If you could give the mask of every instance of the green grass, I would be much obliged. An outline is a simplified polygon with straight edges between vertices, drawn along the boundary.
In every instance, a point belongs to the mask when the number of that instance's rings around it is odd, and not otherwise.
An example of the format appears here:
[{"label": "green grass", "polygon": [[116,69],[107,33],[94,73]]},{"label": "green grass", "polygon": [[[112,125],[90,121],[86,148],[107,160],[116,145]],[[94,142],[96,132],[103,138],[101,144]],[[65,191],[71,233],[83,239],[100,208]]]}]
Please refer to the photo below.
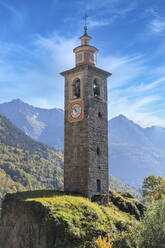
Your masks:
[{"label": "green grass", "polygon": [[47,230],[50,231],[55,222],[58,230],[59,239],[63,241],[63,246],[57,246],[58,248],[63,247],[75,247],[92,247],[92,246],[99,235],[106,235],[108,232],[113,238],[121,232],[121,228],[127,233],[136,222],[135,218],[126,213],[121,211],[111,203],[107,206],[101,206],[96,203],[91,202],[89,199],[79,196],[67,195],[61,192],[53,191],[37,191],[29,198],[30,194],[25,192],[28,201],[36,201],[41,203],[45,206],[50,207],[51,211],[51,215],[46,221]]}]

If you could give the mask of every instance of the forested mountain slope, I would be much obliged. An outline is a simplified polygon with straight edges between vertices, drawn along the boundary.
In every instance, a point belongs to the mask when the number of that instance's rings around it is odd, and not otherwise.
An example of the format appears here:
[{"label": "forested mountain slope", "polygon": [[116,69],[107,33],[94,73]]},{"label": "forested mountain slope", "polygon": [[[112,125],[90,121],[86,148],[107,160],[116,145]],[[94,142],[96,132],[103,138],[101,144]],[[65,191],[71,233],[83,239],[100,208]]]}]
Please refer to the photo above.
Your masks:
[{"label": "forested mountain slope", "polygon": [[[114,176],[126,183],[134,187],[140,187],[144,178],[150,174],[155,173],[159,175],[165,175],[165,128],[159,127],[153,127],[143,128],[132,121],[127,119],[125,116],[121,115],[109,120],[109,172]],[[0,104],[0,111],[15,125],[24,131],[29,136],[33,138],[57,149],[63,149],[64,131],[64,111],[56,108],[50,109],[43,109],[34,107],[18,99],[7,103]]]},{"label": "forested mountain slope", "polygon": [[[24,134],[21,130],[17,128],[4,116],[0,113],[0,195],[6,192],[11,192],[20,191],[28,189],[54,188],[59,189],[63,189],[63,155],[62,153],[51,148],[44,144],[35,141],[29,137]],[[110,188],[116,191],[126,191],[139,198],[140,196],[138,192],[127,185],[123,184],[122,182],[110,175]]]},{"label": "forested mountain slope", "polygon": [[42,143],[39,143],[27,136],[21,130],[17,128],[4,116],[0,113],[0,183],[1,181],[0,188],[1,193],[8,191],[8,192],[12,191],[28,189],[50,188],[63,189],[63,157],[62,153],[55,150]]}]

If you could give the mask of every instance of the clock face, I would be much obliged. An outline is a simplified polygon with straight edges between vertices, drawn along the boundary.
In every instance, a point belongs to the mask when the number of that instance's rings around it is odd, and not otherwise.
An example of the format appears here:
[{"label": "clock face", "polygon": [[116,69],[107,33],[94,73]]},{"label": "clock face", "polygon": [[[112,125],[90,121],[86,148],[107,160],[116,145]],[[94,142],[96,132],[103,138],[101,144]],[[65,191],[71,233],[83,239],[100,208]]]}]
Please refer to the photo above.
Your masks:
[{"label": "clock face", "polygon": [[94,54],[92,53],[91,52],[90,57],[91,61],[94,61]]},{"label": "clock face", "polygon": [[77,63],[84,61],[83,60],[83,53],[79,53],[76,55],[76,59]]},{"label": "clock face", "polygon": [[96,57],[95,53],[89,53],[89,58],[90,62],[94,63],[95,65],[96,61]]},{"label": "clock face", "polygon": [[71,114],[72,118],[77,119],[81,114],[82,109],[80,105],[76,103],[76,104],[73,105],[71,109]]}]

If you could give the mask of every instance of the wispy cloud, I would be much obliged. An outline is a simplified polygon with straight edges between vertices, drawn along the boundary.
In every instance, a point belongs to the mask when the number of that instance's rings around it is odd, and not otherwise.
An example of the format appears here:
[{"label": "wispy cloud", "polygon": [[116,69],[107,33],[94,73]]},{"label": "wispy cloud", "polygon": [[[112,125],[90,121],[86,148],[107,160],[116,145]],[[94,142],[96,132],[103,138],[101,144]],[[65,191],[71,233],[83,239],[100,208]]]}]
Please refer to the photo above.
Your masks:
[{"label": "wispy cloud", "polygon": [[109,89],[109,117],[111,118],[116,116],[122,114],[133,120],[143,126],[159,125],[165,127],[165,121],[160,114],[165,113],[165,107],[161,104],[165,96],[164,91],[165,93],[165,77],[161,77],[153,82],[149,82],[148,84],[142,84],[144,83],[137,84],[135,79],[132,86],[125,85],[127,86],[123,88]]},{"label": "wispy cloud", "polygon": [[[123,4],[123,1],[121,0],[101,0],[103,1],[97,0],[89,0],[87,4],[85,6],[86,10],[89,11],[89,12],[95,10],[93,11],[99,10],[101,15],[104,11],[104,13],[109,13],[121,15],[124,15],[128,13],[134,9],[136,5],[135,3],[131,3],[128,1],[126,0]],[[83,6],[84,5],[84,1],[82,1]]]},{"label": "wispy cloud", "polygon": [[[1,91],[0,102],[3,102],[11,96],[11,98],[20,98],[37,106],[48,107],[53,107],[57,106],[63,108],[64,101],[63,97],[64,87],[64,80],[59,73],[72,67],[74,67],[74,59],[73,48],[78,45],[78,39],[73,37],[69,39],[67,38],[61,37],[56,34],[51,35],[53,36],[47,37],[37,36],[35,42],[31,45],[31,49],[23,49],[20,45],[15,46],[10,44],[6,45],[5,51],[1,57],[0,64],[1,62],[0,73],[0,83]],[[0,48],[4,46],[1,44]],[[0,50],[0,54],[2,54],[1,49]],[[24,55],[22,58],[22,54]]]},{"label": "wispy cloud", "polygon": [[106,26],[110,24],[110,21],[96,20],[95,20],[91,18],[88,20],[88,27],[92,28],[97,27]]},{"label": "wispy cloud", "polygon": [[78,41],[77,37],[69,38],[68,39],[63,37],[56,34],[53,34],[52,36],[45,38],[47,37],[44,37],[38,36],[36,41],[35,44],[37,48],[36,51],[39,57],[40,56],[46,57],[47,55],[49,66],[50,64],[50,58],[51,60],[52,66],[56,66],[57,69],[55,70],[62,70],[65,68],[69,68],[70,66],[74,66],[74,60],[73,49],[78,45]]},{"label": "wispy cloud", "polygon": [[10,4],[10,5],[3,1],[0,1],[0,5],[9,11],[12,15],[14,17],[18,20],[16,21],[22,22],[24,18],[24,14],[23,16],[22,12],[15,8]]},{"label": "wispy cloud", "polygon": [[165,19],[160,20],[162,19],[155,19],[151,22],[152,30],[157,33],[161,33],[165,31]]},{"label": "wispy cloud", "polygon": [[150,9],[146,9],[146,11],[145,11],[149,17],[152,17],[152,19],[149,24],[150,24],[150,29],[151,27],[152,32],[157,33],[163,33],[165,30],[165,19],[163,14],[163,16],[157,11],[153,8],[148,8]]},{"label": "wispy cloud", "polygon": [[[26,59],[19,61],[11,62],[11,57],[12,53],[19,53],[20,46],[15,47],[11,45],[6,47],[6,51],[1,58],[0,62],[1,64],[0,70],[1,102],[5,101],[5,95],[9,100],[9,95],[11,95],[11,99],[18,96],[22,99],[34,105],[47,108],[54,107],[58,107],[63,108],[63,104],[64,98],[63,94],[64,90],[64,80],[58,73],[62,71],[74,67],[74,55],[72,51],[79,43],[77,37],[72,37],[68,38],[60,36],[55,33],[48,37],[37,36],[35,41],[32,45],[32,50],[25,49],[24,54]],[[144,126],[151,125],[158,125],[165,126],[165,121],[160,116],[160,114],[164,113],[164,106],[160,106],[165,96],[165,74],[158,77],[158,73],[154,75],[154,80],[151,80],[151,74],[148,72],[153,70],[147,66],[145,55],[136,55],[125,56],[121,55],[115,56],[100,56],[99,59],[100,63],[98,66],[113,73],[112,77],[108,80],[109,108],[109,118],[122,114]],[[16,56],[18,60],[20,60],[20,56]],[[19,63],[19,71],[17,66]],[[143,77],[145,81],[141,81]]]},{"label": "wispy cloud", "polygon": [[103,56],[99,58],[100,64],[98,61],[98,66],[108,71],[112,72],[112,77],[110,80],[109,85],[109,89],[123,86],[128,84],[132,81],[135,81],[136,78],[138,78],[138,76],[142,75],[146,69],[146,66],[141,58],[143,57],[139,55],[139,56],[136,55],[134,56],[108,56],[107,57]]},{"label": "wispy cloud", "polygon": [[127,15],[136,8],[136,3],[125,0],[124,4],[122,0],[101,0],[103,1],[97,0],[89,0],[86,4],[86,1],[84,5],[84,0],[79,1],[79,3],[82,7],[83,5],[83,11],[86,12],[89,16],[88,23],[89,27],[93,28],[103,26],[111,25],[119,18],[124,17]]}]

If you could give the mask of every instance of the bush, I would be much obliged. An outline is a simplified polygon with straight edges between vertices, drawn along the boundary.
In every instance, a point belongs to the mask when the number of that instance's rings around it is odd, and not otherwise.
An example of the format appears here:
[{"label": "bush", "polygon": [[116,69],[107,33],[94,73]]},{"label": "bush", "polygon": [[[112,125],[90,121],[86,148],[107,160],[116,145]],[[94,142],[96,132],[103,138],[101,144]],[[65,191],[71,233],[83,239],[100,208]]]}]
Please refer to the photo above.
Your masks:
[{"label": "bush", "polygon": [[97,242],[98,248],[112,248],[112,242],[109,236],[107,237],[102,237],[100,235]]}]

